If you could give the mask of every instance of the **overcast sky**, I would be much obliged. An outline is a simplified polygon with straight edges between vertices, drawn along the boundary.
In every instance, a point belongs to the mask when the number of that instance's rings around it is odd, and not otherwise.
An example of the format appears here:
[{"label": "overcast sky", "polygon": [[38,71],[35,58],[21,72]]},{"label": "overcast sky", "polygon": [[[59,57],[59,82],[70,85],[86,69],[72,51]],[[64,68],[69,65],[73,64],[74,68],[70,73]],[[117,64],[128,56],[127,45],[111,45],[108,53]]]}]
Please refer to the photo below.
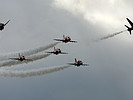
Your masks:
[{"label": "overcast sky", "polygon": [[[67,44],[61,43],[56,46],[65,52],[70,53],[67,55],[51,55],[41,60],[30,63],[13,66],[6,69],[13,70],[32,70],[40,68],[62,66],[66,65],[66,63],[73,62],[75,57],[80,60],[91,65],[88,67],[78,67],[72,66],[63,70],[56,72],[48,74],[37,76],[22,78],[12,77],[8,77],[0,76],[0,98],[6,100],[62,100],[133,100],[133,86],[132,88],[133,80],[132,75],[133,67],[133,45],[133,36],[128,33],[129,32],[124,32],[111,38],[97,42],[91,42],[91,41],[126,29],[125,24],[129,26],[129,24],[126,19],[127,17],[133,21],[132,7],[133,1],[129,0],[73,0],[5,0],[1,0],[0,7],[0,14],[1,12],[0,22],[5,22],[10,19],[11,21],[6,25],[4,30],[0,32],[0,46],[1,44],[0,53],[1,55],[14,52],[32,49],[47,45],[56,42],[52,39],[58,38],[62,38],[63,35],[68,35],[74,40],[78,40],[78,43],[69,43]],[[53,50],[52,47],[49,51]]]}]

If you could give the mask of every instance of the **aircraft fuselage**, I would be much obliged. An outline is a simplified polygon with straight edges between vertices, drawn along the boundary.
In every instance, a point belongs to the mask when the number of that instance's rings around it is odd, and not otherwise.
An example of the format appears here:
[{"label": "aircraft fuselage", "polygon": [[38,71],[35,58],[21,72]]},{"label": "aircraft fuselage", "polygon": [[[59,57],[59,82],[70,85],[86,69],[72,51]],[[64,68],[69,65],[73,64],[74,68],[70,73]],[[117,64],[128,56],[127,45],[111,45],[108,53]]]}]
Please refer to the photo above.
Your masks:
[{"label": "aircraft fuselage", "polygon": [[2,23],[0,23],[0,30],[2,31],[3,30],[5,25]]}]

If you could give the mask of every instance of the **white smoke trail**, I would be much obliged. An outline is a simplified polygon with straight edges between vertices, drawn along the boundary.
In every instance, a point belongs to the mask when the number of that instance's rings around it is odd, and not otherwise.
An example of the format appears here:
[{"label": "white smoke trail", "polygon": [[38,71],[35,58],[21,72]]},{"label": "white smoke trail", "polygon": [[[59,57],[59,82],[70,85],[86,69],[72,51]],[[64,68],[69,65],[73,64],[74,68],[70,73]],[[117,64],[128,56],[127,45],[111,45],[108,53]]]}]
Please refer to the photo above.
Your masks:
[{"label": "white smoke trail", "polygon": [[0,61],[9,60],[9,58],[18,57],[18,53],[19,53],[25,56],[28,56],[39,53],[40,52],[44,51],[57,45],[59,42],[58,42],[45,46],[34,49],[29,50],[25,51],[23,51],[15,53],[3,55],[0,55]]},{"label": "white smoke trail", "polygon": [[94,42],[98,42],[102,40],[108,39],[115,36],[120,34],[128,30],[123,30],[125,31],[122,31],[108,35],[95,40],[92,41]]},{"label": "white smoke trail", "polygon": [[42,54],[38,55],[28,56],[30,57],[26,58],[30,60],[18,61],[15,60],[11,61],[10,60],[8,61],[2,62],[0,63],[0,67],[4,67],[8,66],[9,68],[9,66],[21,64],[26,63],[32,62],[38,60],[48,57],[48,56],[52,54]]},{"label": "white smoke trail", "polygon": [[23,52],[22,53],[23,55],[28,56],[41,52],[53,47],[57,45],[59,42],[57,42],[46,46],[35,49]]},{"label": "white smoke trail", "polygon": [[21,77],[21,78],[34,76],[38,76],[47,74],[59,71],[63,70],[71,66],[60,66],[62,67],[58,67],[48,68],[47,69],[45,68],[35,69],[27,71],[18,71],[14,70],[16,71],[10,70],[0,70],[0,74],[1,76],[10,77]]}]

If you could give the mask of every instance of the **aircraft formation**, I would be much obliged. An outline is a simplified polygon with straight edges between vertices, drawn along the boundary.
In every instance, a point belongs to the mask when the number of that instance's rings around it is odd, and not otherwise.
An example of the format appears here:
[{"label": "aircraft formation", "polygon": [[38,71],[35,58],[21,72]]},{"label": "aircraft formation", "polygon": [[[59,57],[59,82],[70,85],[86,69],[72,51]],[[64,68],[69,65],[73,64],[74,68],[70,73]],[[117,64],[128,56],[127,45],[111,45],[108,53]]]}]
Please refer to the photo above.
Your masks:
[{"label": "aircraft formation", "polygon": [[[24,55],[21,55],[20,53],[18,53],[18,57],[9,58],[11,60],[21,61],[22,62],[22,61],[34,61],[32,59],[27,59]],[[74,43],[77,43],[77,41],[71,40],[70,36],[65,36],[65,35],[63,35],[63,39],[54,39],[55,41],[62,41],[63,43],[74,42]],[[57,48],[54,47],[54,51],[46,52],[47,53],[58,55],[58,54],[68,54],[69,53],[63,52],[61,51],[61,49]],[[75,63],[74,64],[71,64],[69,63],[69,65],[81,66],[80,65],[89,66],[87,64],[83,64],[83,62],[82,61],[77,61],[75,60]],[[5,24],[4,23],[0,23],[0,30],[2,31],[6,25],[9,23],[10,20],[8,20]],[[75,58],[76,59],[76,58]]]},{"label": "aircraft formation", "polygon": [[[9,59],[13,60],[22,61],[20,62],[25,61],[34,61],[31,59],[27,59],[23,54],[22,56],[19,52],[18,57],[13,58],[9,58]],[[48,53],[57,55],[60,54],[69,54],[65,52],[62,52],[60,48],[55,48],[54,46],[54,50],[49,52],[45,52]],[[58,42],[58,40],[63,42],[66,43],[71,42],[75,42],[75,43],[78,41],[72,41],[70,37],[68,36],[63,35],[63,39],[56,39]],[[77,61],[76,57],[75,59],[75,63],[68,63],[69,65],[73,65],[77,66],[77,67],[82,65],[83,66],[88,66],[88,64],[83,64],[83,62],[81,61]]]},{"label": "aircraft formation", "polygon": [[[60,41],[61,41],[65,43],[72,42],[76,43],[78,42],[74,40],[70,40],[72,39],[68,36],[63,35],[63,39],[55,39],[53,40]],[[73,65],[77,66],[77,67],[82,65],[83,66],[88,66],[88,64],[83,64],[83,62],[79,60],[78,62],[76,58],[75,59],[75,63],[68,63],[69,65]],[[55,49],[55,47],[53,52],[49,52],[49,53],[53,53],[57,55],[57,54],[61,53],[59,54],[68,54],[60,51],[62,50],[58,49]]]},{"label": "aircraft formation", "polygon": [[[22,54],[20,53],[18,53],[18,57],[13,57],[8,58],[6,57],[2,59],[5,60],[3,59],[7,60],[11,60],[10,61],[2,63],[0,63],[0,67],[9,66],[19,64],[25,63],[38,60],[46,57],[52,54],[58,55],[61,54],[69,54],[66,52],[62,52],[60,48],[56,48],[55,45],[56,45],[60,42],[64,43],[72,42],[73,43],[77,43],[77,41],[73,40],[72,40],[70,36],[65,36],[64,34],[62,39],[54,39],[52,40],[59,41],[58,43],[55,43],[50,45],[46,47],[41,47],[34,50],[28,51],[24,53],[28,55],[26,56],[31,56],[29,57],[25,57],[22,52]],[[66,63],[69,65],[67,66],[66,66],[55,68],[48,70],[48,71],[43,69],[43,73],[53,72],[67,68],[72,65],[79,67],[80,66],[89,66],[89,64],[84,64],[83,61],[79,60],[78,61],[76,57],[75,60],[74,58],[75,62]],[[127,27],[127,30],[124,30],[127,31],[130,33],[131,36],[131,32],[133,29],[133,22],[128,18],[126,18],[130,25],[130,27],[126,25],[124,26]],[[110,35],[103,37],[95,41],[97,41],[107,39],[123,32],[125,32],[123,31],[119,31],[121,32],[114,33]],[[46,50],[50,48],[51,48],[54,47],[54,50],[53,51],[49,51],[45,52],[47,54],[43,54],[36,56],[32,56],[30,55],[37,54],[39,52],[45,51]],[[13,72],[16,73],[13,75],[18,76],[16,75],[23,77],[21,76],[26,76],[34,73],[32,72],[27,72],[27,74],[22,73],[18,74],[17,72]],[[0,30],[2,31],[5,27],[10,21],[9,19],[6,23],[0,23]],[[35,76],[38,72],[38,76],[39,75],[42,73],[40,69],[39,71],[35,72]],[[7,73],[6,73],[2,75],[7,75]],[[0,61],[2,60],[1,58]]]}]

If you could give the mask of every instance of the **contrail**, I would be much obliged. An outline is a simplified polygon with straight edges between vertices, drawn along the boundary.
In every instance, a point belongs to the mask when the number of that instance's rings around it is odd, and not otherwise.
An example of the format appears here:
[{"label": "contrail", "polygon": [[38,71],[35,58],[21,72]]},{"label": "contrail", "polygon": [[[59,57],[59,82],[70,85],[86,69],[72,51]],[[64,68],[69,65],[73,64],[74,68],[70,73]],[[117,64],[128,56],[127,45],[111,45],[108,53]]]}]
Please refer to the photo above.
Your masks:
[{"label": "contrail", "polygon": [[125,31],[122,31],[108,35],[95,40],[92,41],[94,42],[98,42],[102,40],[108,39],[115,36],[120,34],[128,30],[123,30]]},{"label": "contrail", "polygon": [[11,60],[3,62],[0,63],[0,67],[4,67],[8,66],[9,68],[9,66],[21,64],[26,63],[32,62],[38,60],[48,57],[48,56],[52,54],[41,54],[39,55],[28,56],[30,57],[26,58],[30,60],[18,61],[15,60],[11,61]]},{"label": "contrail", "polygon": [[59,42],[57,42],[52,44],[51,44],[47,46],[42,47],[35,49],[23,52],[22,53],[23,55],[28,56],[41,52],[53,47],[57,45]]},{"label": "contrail", "polygon": [[60,66],[62,67],[58,67],[48,68],[47,69],[45,68],[35,69],[27,71],[21,71],[13,70],[15,71],[11,70],[0,70],[0,74],[1,76],[10,77],[18,77],[22,78],[26,77],[37,76],[48,74],[59,71],[63,70],[71,66]]},{"label": "contrail", "polygon": [[12,54],[0,55],[0,61],[9,60],[9,58],[13,57],[17,57],[18,55],[18,53],[19,53],[25,56],[28,56],[39,53],[40,52],[44,51],[57,45],[59,42],[58,42],[45,46],[34,49],[29,50],[25,51],[23,51],[19,52],[13,54],[12,52]]}]

